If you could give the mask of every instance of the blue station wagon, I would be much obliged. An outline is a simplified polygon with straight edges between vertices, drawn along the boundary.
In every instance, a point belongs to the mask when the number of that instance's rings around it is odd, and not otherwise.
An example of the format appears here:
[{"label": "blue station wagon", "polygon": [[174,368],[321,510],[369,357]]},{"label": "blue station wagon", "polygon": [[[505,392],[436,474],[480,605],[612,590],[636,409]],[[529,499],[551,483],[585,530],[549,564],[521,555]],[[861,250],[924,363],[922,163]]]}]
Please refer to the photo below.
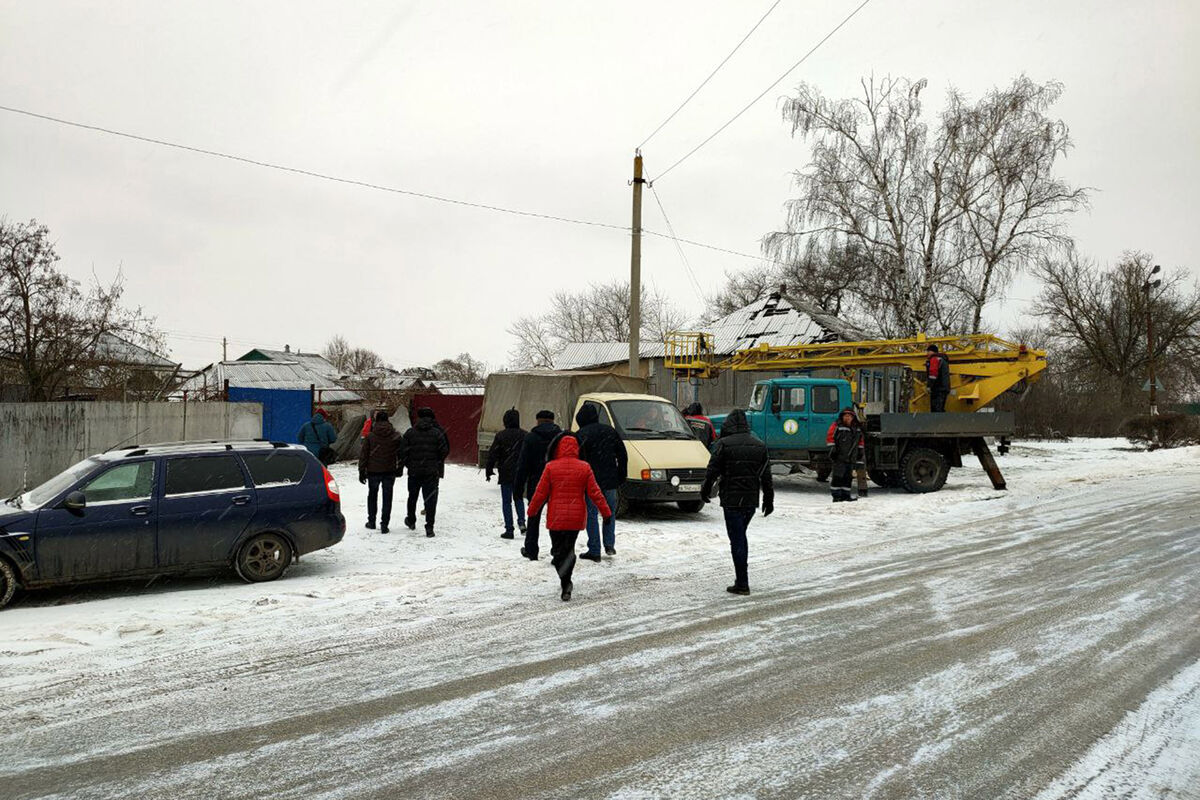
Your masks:
[{"label": "blue station wagon", "polygon": [[298,556],[334,545],[343,538],[346,527],[336,481],[320,461],[303,447],[276,442],[192,442],[136,446],[88,457],[33,490],[6,500],[0,508],[0,607],[9,602],[17,585],[30,589],[81,582],[231,568],[248,583],[278,579]]}]

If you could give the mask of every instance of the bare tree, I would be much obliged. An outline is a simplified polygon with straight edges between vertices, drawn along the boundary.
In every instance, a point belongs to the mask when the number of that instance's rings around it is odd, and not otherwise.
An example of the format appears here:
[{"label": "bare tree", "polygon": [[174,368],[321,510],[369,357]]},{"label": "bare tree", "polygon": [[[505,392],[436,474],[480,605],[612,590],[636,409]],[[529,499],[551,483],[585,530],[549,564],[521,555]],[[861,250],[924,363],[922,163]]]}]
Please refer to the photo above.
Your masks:
[{"label": "bare tree", "polygon": [[[1173,395],[1180,398],[1196,391],[1200,372],[1200,287],[1186,285],[1186,274],[1181,271],[1165,278],[1162,287],[1144,290],[1153,258],[1144,252],[1127,252],[1115,266],[1105,270],[1069,251],[1060,258],[1044,258],[1033,271],[1045,284],[1034,311],[1044,322],[1055,353],[1056,371],[1065,370],[1076,382],[1094,393],[1111,384],[1127,408],[1140,399],[1139,389],[1147,375],[1148,359],[1153,358],[1161,376],[1170,384],[1174,383]],[[1155,329],[1155,346],[1152,354],[1147,347],[1147,318],[1152,315]]]},{"label": "bare tree", "polygon": [[[978,329],[983,307],[1017,270],[1065,238],[1059,225],[1059,216],[1080,206],[1087,196],[1052,177],[1055,160],[1071,146],[1064,122],[1046,119],[1045,112],[1062,91],[1058,84],[1039,85],[1022,76],[1004,91],[994,90],[973,106],[954,90],[937,128],[931,131],[924,119],[921,96],[927,82],[892,78],[863,80],[861,97],[833,101],[805,83],[784,104],[783,117],[792,124],[792,133],[812,141],[812,163],[794,175],[800,196],[788,203],[787,227],[764,238],[764,250],[771,259],[798,267],[832,289],[825,300],[837,302],[848,318],[888,336]],[[853,278],[840,286],[829,271],[839,253],[852,254]]]},{"label": "bare tree", "polygon": [[143,315],[141,309],[127,309],[122,305],[123,279],[120,274],[107,286],[96,281],[85,290],[56,267],[58,259],[47,227],[36,222],[13,223],[0,218],[0,361],[27,387],[30,400],[51,400],[72,381],[105,367],[110,358],[104,351],[113,336],[152,351],[162,352],[162,338],[151,319]]},{"label": "bare tree", "polygon": [[[549,368],[565,345],[571,342],[627,342],[630,336],[629,284],[625,281],[605,284],[593,284],[578,293],[558,292],[551,297],[550,307],[545,314],[522,317],[507,332],[518,340],[510,355],[513,365],[519,367]],[[641,336],[648,341],[662,341],[666,333],[687,326],[688,316],[673,305],[663,293],[643,286]]]},{"label": "bare tree", "polygon": [[322,356],[332,363],[339,373],[345,375],[360,375],[374,369],[388,367],[386,361],[376,352],[367,348],[353,347],[342,335],[335,335],[326,344],[322,351]]},{"label": "bare tree", "polygon": [[433,365],[433,370],[439,379],[464,384],[480,384],[485,380],[488,374],[488,367],[485,363],[464,352],[453,358],[442,359]]}]

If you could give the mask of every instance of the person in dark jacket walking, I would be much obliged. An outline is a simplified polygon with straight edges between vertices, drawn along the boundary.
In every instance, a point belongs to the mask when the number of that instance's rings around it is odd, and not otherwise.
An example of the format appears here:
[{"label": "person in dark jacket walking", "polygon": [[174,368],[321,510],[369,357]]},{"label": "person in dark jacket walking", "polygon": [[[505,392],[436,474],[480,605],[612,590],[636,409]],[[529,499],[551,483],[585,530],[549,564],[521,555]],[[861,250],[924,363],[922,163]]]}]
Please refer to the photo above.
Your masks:
[{"label": "person in dark jacket walking", "polygon": [[735,571],[735,583],[727,588],[728,592],[741,595],[749,595],[747,528],[758,506],[761,491],[763,516],[773,514],[774,488],[766,445],[751,432],[744,410],[736,409],[727,414],[708,466],[700,494],[706,502],[710,499],[714,483],[720,481],[719,495],[724,514]]},{"label": "person in dark jacket walking", "polygon": [[378,411],[373,418],[371,431],[362,442],[359,460],[359,481],[369,485],[367,508],[369,517],[365,528],[374,529],[377,516],[378,495],[382,489],[382,508],[379,515],[380,531],[384,534],[388,533],[392,507],[394,482],[401,472],[404,453],[404,439],[390,422],[386,411]]},{"label": "person in dark jacket walking", "polygon": [[607,505],[614,512],[601,523],[598,506],[589,498],[587,502],[587,551],[579,557],[597,562],[601,560],[601,526],[603,530],[603,550],[609,555],[615,555],[615,529],[619,487],[627,480],[628,454],[624,443],[617,431],[610,425],[600,422],[598,406],[588,401],[576,413],[576,421],[579,426],[576,435],[579,441],[580,458],[588,463],[603,494]]},{"label": "person in dark jacket walking", "polygon": [[[515,487],[522,492],[527,499],[531,500],[538,484],[547,461],[547,451],[550,444],[562,431],[560,427],[554,423],[555,416],[552,411],[542,410],[537,413],[535,420],[537,424],[524,438],[518,460],[515,482]],[[520,551],[521,555],[532,560],[538,560],[540,516],[529,510],[527,517],[527,526],[524,545]]]},{"label": "person in dark jacket walking", "polygon": [[486,480],[490,481],[498,467],[498,482],[501,490],[502,510],[505,528],[500,538],[514,539],[514,526],[513,511],[515,506],[517,524],[523,534],[526,530],[525,505],[523,492],[515,485],[517,468],[526,431],[520,428],[520,413],[515,407],[505,412],[503,417],[504,429],[496,434],[489,450],[486,466]]},{"label": "person in dark jacket walking", "polygon": [[946,356],[940,353],[937,344],[931,344],[927,347],[926,374],[926,382],[930,397],[930,412],[945,412],[945,404],[950,392],[950,375],[949,362]]},{"label": "person in dark jacket walking", "polygon": [[833,502],[843,502],[858,500],[851,494],[852,478],[855,466],[860,460],[860,450],[863,445],[863,435],[857,416],[852,408],[847,407],[842,410],[827,432],[827,442],[830,446],[831,476],[830,484]]},{"label": "person in dark jacket walking", "polygon": [[328,421],[323,410],[318,410],[309,421],[302,425],[297,436],[298,442],[311,452],[315,456],[320,457],[323,448],[332,446],[337,441],[337,431]]},{"label": "person in dark jacket walking", "polygon": [[417,422],[403,435],[405,451],[403,465],[409,470],[406,525],[411,531],[416,529],[416,506],[418,494],[422,496],[425,506],[425,528],[427,537],[433,538],[440,480],[444,473],[444,462],[449,453],[449,442],[443,430],[436,423],[431,409],[423,407],[417,411]]},{"label": "person in dark jacket walking", "polygon": [[579,532],[585,524],[587,501],[595,504],[607,524],[613,512],[609,507],[589,465],[579,458],[579,444],[573,433],[562,433],[549,448],[550,461],[546,465],[530,503],[530,515],[538,515],[545,504],[547,508],[547,526],[552,544],[552,562],[560,578],[562,601],[570,601],[573,589],[572,576],[576,560],[575,548]]}]

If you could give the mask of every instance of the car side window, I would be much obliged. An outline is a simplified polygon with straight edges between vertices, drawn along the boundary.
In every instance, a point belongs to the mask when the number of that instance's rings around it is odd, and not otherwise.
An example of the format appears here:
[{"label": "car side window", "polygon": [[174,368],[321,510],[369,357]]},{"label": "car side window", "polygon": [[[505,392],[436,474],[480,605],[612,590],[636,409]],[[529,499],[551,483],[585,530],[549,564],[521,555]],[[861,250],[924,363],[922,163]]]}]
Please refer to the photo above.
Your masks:
[{"label": "car side window", "polygon": [[111,467],[89,482],[81,489],[90,504],[151,499],[153,489],[155,461],[142,461]]},{"label": "car side window", "polygon": [[308,464],[304,458],[293,453],[281,452],[258,454],[243,454],[242,458],[250,473],[255,486],[259,488],[277,486],[298,484],[302,481]]},{"label": "car side window", "polygon": [[803,412],[806,408],[805,387],[792,387],[787,389],[783,390],[782,405],[782,410],[792,412]]},{"label": "car side window", "polygon": [[839,398],[839,391],[837,386],[826,385],[812,386],[813,412],[822,414],[838,412],[840,403]]},{"label": "car side window", "polygon": [[585,407],[589,406],[593,408],[598,412],[599,422],[610,426],[612,425],[612,421],[605,406],[592,401],[586,401],[584,404]]},{"label": "car side window", "polygon": [[233,455],[221,455],[167,459],[166,465],[164,495],[169,496],[245,488],[245,479]]}]

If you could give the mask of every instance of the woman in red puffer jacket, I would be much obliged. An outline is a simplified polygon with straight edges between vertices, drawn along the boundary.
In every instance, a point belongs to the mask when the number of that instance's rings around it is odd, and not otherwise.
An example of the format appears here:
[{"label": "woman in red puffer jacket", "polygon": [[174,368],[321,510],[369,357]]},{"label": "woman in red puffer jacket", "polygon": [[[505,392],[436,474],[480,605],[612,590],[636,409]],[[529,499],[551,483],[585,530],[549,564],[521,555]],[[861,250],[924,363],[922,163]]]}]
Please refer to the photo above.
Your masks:
[{"label": "woman in red puffer jacket", "polygon": [[560,576],[563,602],[571,599],[573,584],[571,579],[576,560],[575,548],[579,532],[585,527],[587,514],[586,498],[590,498],[606,522],[612,513],[588,463],[579,459],[579,443],[573,434],[563,433],[548,449],[550,457],[529,505],[528,515],[532,517],[547,505],[546,526],[552,541],[552,563]]}]

